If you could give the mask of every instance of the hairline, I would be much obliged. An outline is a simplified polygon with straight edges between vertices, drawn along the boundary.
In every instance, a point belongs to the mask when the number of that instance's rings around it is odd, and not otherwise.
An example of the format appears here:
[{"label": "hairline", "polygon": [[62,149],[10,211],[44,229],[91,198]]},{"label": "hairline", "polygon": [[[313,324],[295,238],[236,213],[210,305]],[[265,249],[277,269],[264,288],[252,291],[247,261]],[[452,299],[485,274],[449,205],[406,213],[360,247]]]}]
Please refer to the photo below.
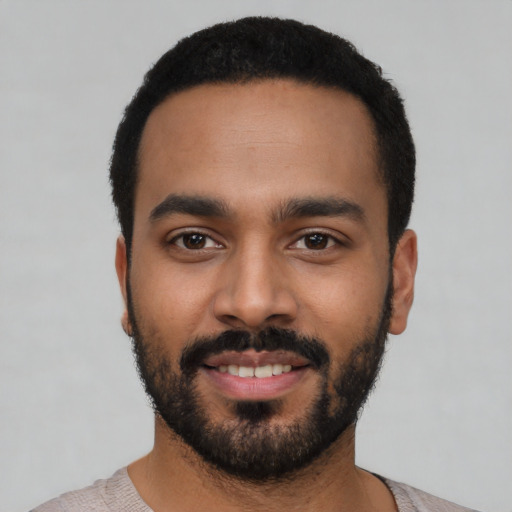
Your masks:
[{"label": "hairline", "polygon": [[[135,179],[133,186],[131,232],[129,238],[129,252],[131,252],[135,215],[135,206],[141,168],[141,148],[148,121],[154,112],[169,99],[175,96],[201,87],[228,86],[243,86],[267,82],[274,82],[285,81],[299,85],[311,87],[317,89],[333,90],[347,95],[356,100],[359,105],[363,108],[371,123],[371,129],[372,137],[370,150],[375,163],[376,178],[379,185],[383,187],[386,199],[386,225],[388,240],[390,236],[389,223],[389,188],[386,181],[385,160],[381,148],[381,139],[377,127],[377,123],[367,103],[358,95],[336,84],[325,84],[290,75],[281,75],[277,74],[273,76],[258,76],[234,77],[223,80],[205,80],[197,83],[184,85],[171,91],[152,107],[145,119],[138,139],[133,170]],[[393,254],[397,241],[392,245],[390,239],[390,250]]]}]

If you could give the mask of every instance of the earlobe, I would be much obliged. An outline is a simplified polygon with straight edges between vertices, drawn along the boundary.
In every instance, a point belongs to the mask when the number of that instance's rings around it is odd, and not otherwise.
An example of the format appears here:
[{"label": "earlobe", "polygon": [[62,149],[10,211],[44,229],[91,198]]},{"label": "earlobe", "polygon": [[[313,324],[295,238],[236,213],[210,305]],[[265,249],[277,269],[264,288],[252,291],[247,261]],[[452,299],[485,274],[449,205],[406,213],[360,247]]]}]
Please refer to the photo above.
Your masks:
[{"label": "earlobe", "polygon": [[121,323],[123,330],[127,336],[132,337],[133,334],[132,325],[129,319],[128,311],[125,305],[125,308],[121,317]]},{"label": "earlobe", "polygon": [[116,247],[115,266],[120,288],[123,298],[125,308],[121,318],[121,324],[123,329],[128,336],[132,336],[132,327],[129,318],[127,307],[127,281],[128,273],[127,250],[124,237],[120,235],[117,240]]},{"label": "earlobe", "polygon": [[415,232],[411,230],[406,230],[397,245],[393,260],[393,309],[389,329],[390,334],[400,334],[406,329],[408,315],[413,303],[414,295],[414,282],[417,265],[417,238]]}]

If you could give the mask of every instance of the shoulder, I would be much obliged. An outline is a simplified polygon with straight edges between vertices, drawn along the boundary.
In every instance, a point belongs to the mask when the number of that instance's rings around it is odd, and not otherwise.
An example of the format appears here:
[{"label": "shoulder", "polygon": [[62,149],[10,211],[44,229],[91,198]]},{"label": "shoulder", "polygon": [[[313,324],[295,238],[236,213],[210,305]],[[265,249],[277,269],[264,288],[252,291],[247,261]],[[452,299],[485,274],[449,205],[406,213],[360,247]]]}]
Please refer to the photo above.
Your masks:
[{"label": "shoulder", "polygon": [[151,509],[145,504],[133,485],[128,475],[127,468],[122,468],[116,472],[113,476],[107,479],[98,480],[91,485],[82,489],[69,492],[47,502],[35,508],[30,512],[112,512],[116,511],[137,512],[151,512]]},{"label": "shoulder", "polygon": [[396,501],[399,512],[476,512],[475,510],[460,506],[449,501],[437,497],[403,483],[397,482],[381,477],[391,491]]}]

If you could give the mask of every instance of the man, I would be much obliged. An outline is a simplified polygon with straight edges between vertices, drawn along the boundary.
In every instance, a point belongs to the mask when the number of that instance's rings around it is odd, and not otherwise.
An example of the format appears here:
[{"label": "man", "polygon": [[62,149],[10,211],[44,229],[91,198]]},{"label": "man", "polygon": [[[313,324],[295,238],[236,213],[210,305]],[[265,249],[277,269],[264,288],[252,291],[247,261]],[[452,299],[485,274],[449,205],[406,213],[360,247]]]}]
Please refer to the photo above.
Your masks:
[{"label": "man", "polygon": [[116,267],[126,307],[122,326],[133,341],[139,372],[155,408],[155,445],[148,455],[89,488],[67,494],[35,509],[39,511],[66,510],[194,511],[198,510],[415,511],[468,510],[360,469],[354,463],[355,428],[358,415],[374,383],[382,359],[387,333],[403,332],[412,303],[417,256],[415,234],[407,228],[413,198],[415,157],[413,143],[400,97],[374,64],[362,57],[346,40],[298,22],[264,18],[250,18],[215,26],[186,38],[156,62],[128,107],[117,132],[111,166],[111,182],[122,233],[117,243]]}]

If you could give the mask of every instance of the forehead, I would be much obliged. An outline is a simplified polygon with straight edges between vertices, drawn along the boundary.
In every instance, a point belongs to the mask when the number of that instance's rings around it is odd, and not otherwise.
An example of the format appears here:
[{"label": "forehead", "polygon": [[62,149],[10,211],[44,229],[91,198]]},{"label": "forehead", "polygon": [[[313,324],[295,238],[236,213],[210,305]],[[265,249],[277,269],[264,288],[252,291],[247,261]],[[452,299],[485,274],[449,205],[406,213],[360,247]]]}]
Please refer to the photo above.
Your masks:
[{"label": "forehead", "polygon": [[[170,96],[152,112],[145,126],[139,150],[139,172],[135,208],[136,220],[139,213],[147,215],[149,209],[171,193],[213,196],[229,204],[247,204],[247,200],[269,203],[295,196],[299,197],[325,195],[366,195],[377,192],[384,198],[385,194],[378,170],[373,122],[364,104],[352,95],[341,90],[307,85],[288,80],[265,80],[240,84],[211,84],[199,86]],[[379,206],[386,208],[384,199]]]}]

